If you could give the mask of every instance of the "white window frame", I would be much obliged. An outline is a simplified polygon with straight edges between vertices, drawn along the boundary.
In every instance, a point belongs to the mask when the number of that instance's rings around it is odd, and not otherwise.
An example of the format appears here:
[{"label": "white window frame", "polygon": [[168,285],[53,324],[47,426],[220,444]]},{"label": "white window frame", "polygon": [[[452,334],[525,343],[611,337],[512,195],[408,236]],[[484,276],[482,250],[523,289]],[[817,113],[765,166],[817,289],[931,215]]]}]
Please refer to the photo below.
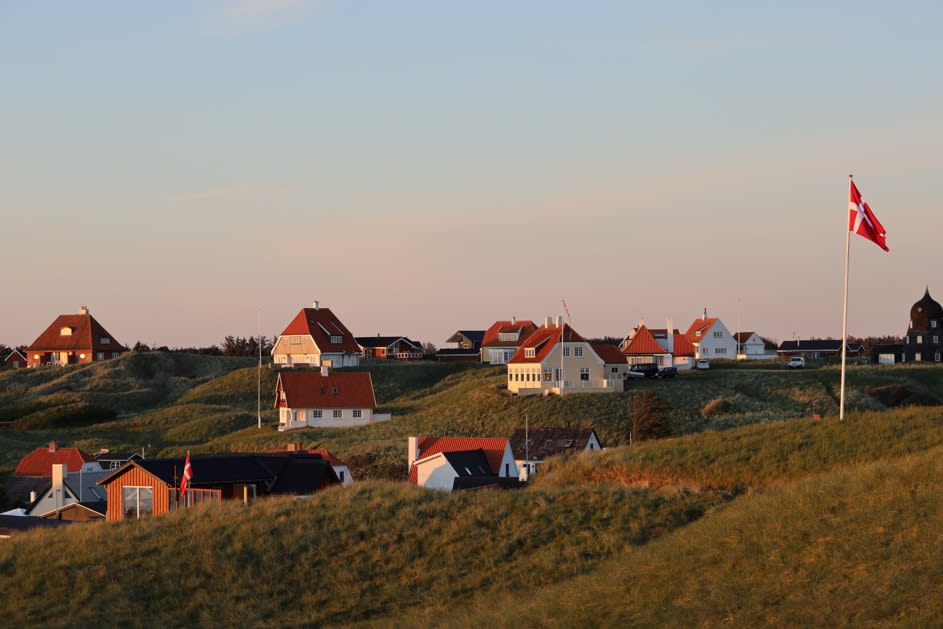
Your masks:
[{"label": "white window frame", "polygon": [[333,418],[336,419],[342,419],[343,417],[343,410],[341,409],[334,409],[333,412]]}]

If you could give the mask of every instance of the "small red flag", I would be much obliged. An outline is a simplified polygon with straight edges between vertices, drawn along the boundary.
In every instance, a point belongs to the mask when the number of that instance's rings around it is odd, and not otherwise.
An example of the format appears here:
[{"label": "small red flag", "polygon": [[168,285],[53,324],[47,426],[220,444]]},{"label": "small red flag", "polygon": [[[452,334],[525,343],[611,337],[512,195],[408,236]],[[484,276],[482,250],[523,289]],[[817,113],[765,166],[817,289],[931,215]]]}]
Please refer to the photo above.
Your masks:
[{"label": "small red flag", "polygon": [[186,458],[181,482],[180,487],[180,491],[181,497],[185,496],[187,488],[192,477],[192,470],[190,460],[190,455],[188,450]]},{"label": "small red flag", "polygon": [[849,194],[849,230],[875,243],[885,251],[889,251],[886,242],[886,232],[867,203],[863,201],[860,193],[851,179]]}]

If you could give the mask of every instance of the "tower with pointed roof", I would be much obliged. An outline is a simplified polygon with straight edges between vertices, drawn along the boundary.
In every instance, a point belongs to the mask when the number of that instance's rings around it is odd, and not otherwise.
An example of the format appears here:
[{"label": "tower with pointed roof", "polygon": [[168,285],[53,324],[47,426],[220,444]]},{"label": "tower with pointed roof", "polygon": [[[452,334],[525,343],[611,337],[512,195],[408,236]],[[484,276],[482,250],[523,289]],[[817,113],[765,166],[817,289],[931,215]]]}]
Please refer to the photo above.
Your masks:
[{"label": "tower with pointed roof", "polygon": [[927,286],[924,296],[911,307],[910,318],[903,349],[903,362],[928,362],[940,363],[943,352],[943,306],[931,297]]}]

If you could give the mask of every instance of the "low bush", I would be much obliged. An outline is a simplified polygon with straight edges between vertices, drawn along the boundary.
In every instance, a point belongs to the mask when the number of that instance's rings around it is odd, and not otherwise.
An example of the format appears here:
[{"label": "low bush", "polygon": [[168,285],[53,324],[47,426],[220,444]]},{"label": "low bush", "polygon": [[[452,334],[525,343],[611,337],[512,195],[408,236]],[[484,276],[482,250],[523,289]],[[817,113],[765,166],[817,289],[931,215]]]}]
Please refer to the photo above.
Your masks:
[{"label": "low bush", "polygon": [[18,430],[30,430],[66,427],[84,426],[112,420],[118,416],[115,410],[106,407],[83,403],[73,403],[40,410],[27,415],[15,421],[12,427]]}]

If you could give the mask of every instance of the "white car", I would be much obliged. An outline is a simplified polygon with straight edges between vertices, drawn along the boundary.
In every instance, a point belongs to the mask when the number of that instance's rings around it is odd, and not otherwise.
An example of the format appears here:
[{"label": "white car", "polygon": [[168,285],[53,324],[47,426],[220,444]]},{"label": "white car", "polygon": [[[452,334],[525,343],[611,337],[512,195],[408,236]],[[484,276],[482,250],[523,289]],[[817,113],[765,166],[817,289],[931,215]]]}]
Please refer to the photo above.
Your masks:
[{"label": "white car", "polygon": [[699,359],[696,363],[696,368],[699,369],[709,369],[710,367],[708,360],[704,359]]},{"label": "white car", "polygon": [[806,363],[804,357],[799,356],[795,356],[790,358],[787,364],[788,368],[794,369],[797,368],[806,368]]}]

